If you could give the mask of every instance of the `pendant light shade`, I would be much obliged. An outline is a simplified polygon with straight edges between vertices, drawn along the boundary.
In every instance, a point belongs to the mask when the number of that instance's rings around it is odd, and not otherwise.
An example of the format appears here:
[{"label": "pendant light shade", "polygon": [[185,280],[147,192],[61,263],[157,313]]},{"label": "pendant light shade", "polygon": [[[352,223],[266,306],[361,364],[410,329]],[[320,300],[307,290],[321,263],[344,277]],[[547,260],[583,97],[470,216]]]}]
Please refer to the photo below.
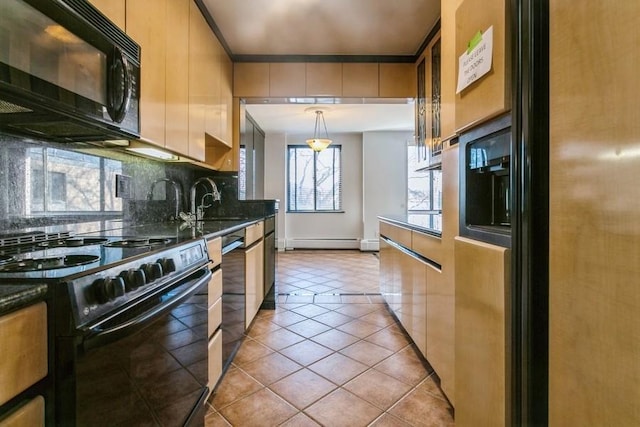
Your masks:
[{"label": "pendant light shade", "polygon": [[[325,121],[322,110],[315,110],[316,118],[315,123],[314,134],[313,138],[305,140],[307,143],[314,151],[319,152],[325,149],[333,142],[329,139]],[[324,129],[324,139],[319,133],[320,121],[322,121],[322,125]]]}]

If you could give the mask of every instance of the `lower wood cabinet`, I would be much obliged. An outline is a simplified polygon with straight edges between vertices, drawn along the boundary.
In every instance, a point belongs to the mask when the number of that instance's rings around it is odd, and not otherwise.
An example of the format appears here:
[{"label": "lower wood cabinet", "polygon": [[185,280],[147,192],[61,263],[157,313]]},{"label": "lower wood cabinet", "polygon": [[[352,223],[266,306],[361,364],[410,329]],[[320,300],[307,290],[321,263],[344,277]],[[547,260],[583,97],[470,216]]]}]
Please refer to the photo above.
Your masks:
[{"label": "lower wood cabinet", "polygon": [[246,290],[246,324],[247,328],[251,323],[259,310],[264,297],[264,244],[261,239],[246,250],[245,268]]},{"label": "lower wood cabinet", "polygon": [[41,396],[37,396],[23,404],[0,420],[0,427],[45,427],[45,399]]},{"label": "lower wood cabinet", "polygon": [[222,330],[218,329],[216,333],[209,339],[208,348],[208,375],[209,389],[213,390],[219,380],[222,373]]},{"label": "lower wood cabinet", "polygon": [[211,262],[211,266],[214,270],[208,285],[208,337],[209,341],[208,346],[208,383],[210,391],[213,390],[220,378],[222,371],[222,332],[221,328],[222,318],[222,298],[223,286],[222,277],[223,273],[222,268],[217,268],[221,263],[221,238],[216,238],[207,242],[208,252]]},{"label": "lower wood cabinet", "polygon": [[508,285],[510,278],[509,249],[461,237],[455,237],[455,278],[456,282],[455,299],[455,364],[456,426],[495,427],[506,426],[510,410],[507,399],[509,384],[507,378],[507,361],[508,353],[507,330],[508,315],[507,310],[509,298]]},{"label": "lower wood cabinet", "polygon": [[5,403],[46,376],[48,371],[47,352],[47,308],[45,302],[41,302],[0,317],[0,349],[2,349],[0,357],[0,405]]}]

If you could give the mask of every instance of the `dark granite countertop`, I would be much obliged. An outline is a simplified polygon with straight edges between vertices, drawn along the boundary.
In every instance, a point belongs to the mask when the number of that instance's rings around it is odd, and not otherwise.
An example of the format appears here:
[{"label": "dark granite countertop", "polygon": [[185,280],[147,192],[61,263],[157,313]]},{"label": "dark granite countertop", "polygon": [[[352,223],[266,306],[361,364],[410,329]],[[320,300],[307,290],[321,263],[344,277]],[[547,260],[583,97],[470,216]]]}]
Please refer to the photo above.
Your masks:
[{"label": "dark granite countertop", "polygon": [[44,299],[47,292],[47,285],[43,284],[0,284],[0,315],[13,310],[16,308],[28,305],[34,302]]},{"label": "dark granite countertop", "polygon": [[379,215],[378,218],[383,221],[389,222],[407,228],[426,234],[439,238],[441,238],[441,234],[431,229],[427,228],[420,224],[411,216],[406,214],[402,215],[397,214],[395,215]]}]

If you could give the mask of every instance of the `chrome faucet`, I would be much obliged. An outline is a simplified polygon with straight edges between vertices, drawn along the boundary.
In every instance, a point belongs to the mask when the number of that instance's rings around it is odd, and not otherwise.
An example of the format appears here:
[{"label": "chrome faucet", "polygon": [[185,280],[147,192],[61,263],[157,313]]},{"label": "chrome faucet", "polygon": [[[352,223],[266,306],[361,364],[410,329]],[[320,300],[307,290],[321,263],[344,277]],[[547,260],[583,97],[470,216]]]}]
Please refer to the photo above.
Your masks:
[{"label": "chrome faucet", "polygon": [[[196,220],[200,220],[203,218],[204,210],[212,205],[204,205],[206,197],[211,196],[213,202],[217,201],[221,201],[221,196],[215,183],[212,178],[206,177],[201,177],[194,182],[191,187],[190,192],[191,209],[190,214],[196,216]],[[200,201],[200,205],[196,206],[196,192],[198,184],[209,184],[210,188],[210,191],[207,191],[202,197]]]},{"label": "chrome faucet", "polygon": [[175,193],[175,214],[173,219],[178,219],[180,211],[181,205],[181,190],[180,186],[177,182],[172,180],[168,178],[159,178],[154,181],[151,185],[149,192],[147,194],[147,200],[153,200],[153,193],[156,185],[161,182],[164,182],[172,185],[174,189]]}]

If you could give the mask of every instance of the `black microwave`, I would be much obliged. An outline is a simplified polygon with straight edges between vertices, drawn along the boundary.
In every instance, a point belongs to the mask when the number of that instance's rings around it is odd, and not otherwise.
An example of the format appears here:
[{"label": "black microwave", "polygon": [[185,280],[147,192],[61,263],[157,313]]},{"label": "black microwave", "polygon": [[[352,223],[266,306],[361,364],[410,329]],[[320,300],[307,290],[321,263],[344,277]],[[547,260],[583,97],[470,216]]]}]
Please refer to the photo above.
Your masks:
[{"label": "black microwave", "polygon": [[0,132],[62,142],[87,141],[101,141],[115,139],[130,139],[139,137],[140,46],[85,0],[1,0],[0,5]]}]

